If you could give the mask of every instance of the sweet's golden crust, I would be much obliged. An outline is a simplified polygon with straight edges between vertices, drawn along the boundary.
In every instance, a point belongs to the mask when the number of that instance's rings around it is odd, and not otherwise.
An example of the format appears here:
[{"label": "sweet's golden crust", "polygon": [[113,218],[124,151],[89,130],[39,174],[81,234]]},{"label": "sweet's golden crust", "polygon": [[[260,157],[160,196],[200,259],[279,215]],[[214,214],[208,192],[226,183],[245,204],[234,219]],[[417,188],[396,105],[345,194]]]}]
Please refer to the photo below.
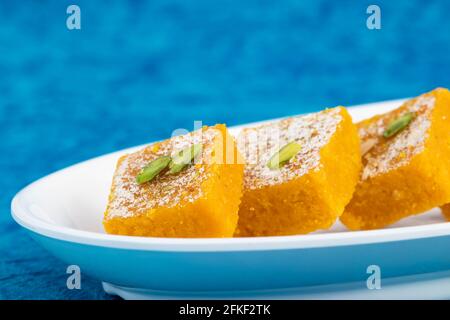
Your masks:
[{"label": "sweet's golden crust", "polygon": [[[242,190],[243,165],[237,162],[238,154],[233,138],[229,136],[224,125],[217,125],[210,128],[206,127],[198,131],[183,136],[179,136],[153,145],[119,159],[113,181],[107,209],[104,218],[104,226],[107,233],[126,235],[167,237],[231,237],[236,227],[238,217],[237,213]],[[171,155],[195,143],[201,143],[203,147],[201,158],[181,172],[175,175],[163,174],[151,181],[140,185],[136,181],[136,176],[147,163],[163,155]]]},{"label": "sweet's golden crust", "polygon": [[[270,125],[289,131],[294,132],[294,136],[286,138],[282,132],[281,137],[281,146],[292,138],[305,148],[278,172],[271,173],[264,168],[268,159],[273,152],[271,145],[263,140],[258,140],[261,147],[267,145],[267,149],[259,150],[260,156],[256,164],[246,165],[244,176],[244,193],[240,207],[238,227],[235,236],[265,236],[299,234],[308,233],[316,230],[329,228],[339,216],[350,199],[358,179],[361,166],[360,144],[356,129],[347,111],[343,108],[339,107],[310,116],[283,120],[288,122],[298,122],[293,126],[296,130],[289,130],[285,123],[275,123]],[[240,141],[248,141],[245,137],[249,132],[267,131],[267,125],[243,131],[243,135],[238,138],[240,150],[243,146]],[[243,149],[242,154],[247,163],[256,160]],[[266,134],[261,134],[258,139],[273,136]],[[248,181],[258,181],[257,187]],[[259,168],[257,172],[253,170],[255,166]]]},{"label": "sweet's golden crust", "polygon": [[[382,228],[405,217],[423,212],[450,201],[450,139],[447,131],[450,126],[450,93],[445,89],[437,89],[406,103],[394,111],[365,120],[358,124],[360,136],[363,144],[370,139],[376,139],[376,143],[363,157],[363,171],[355,193],[351,201],[346,208],[341,220],[347,227],[354,230]],[[382,136],[387,124],[394,119],[412,110],[416,116],[407,128],[395,136],[387,139]]]},{"label": "sweet's golden crust", "polygon": [[441,207],[441,209],[443,214],[446,219],[450,221],[450,204],[447,204]]}]

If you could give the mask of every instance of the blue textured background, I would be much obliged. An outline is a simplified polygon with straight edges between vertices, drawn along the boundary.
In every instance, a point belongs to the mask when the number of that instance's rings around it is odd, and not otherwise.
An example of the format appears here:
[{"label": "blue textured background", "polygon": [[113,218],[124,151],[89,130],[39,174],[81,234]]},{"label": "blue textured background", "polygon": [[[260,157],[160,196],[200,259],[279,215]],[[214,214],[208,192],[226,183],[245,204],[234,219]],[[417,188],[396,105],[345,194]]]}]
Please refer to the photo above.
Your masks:
[{"label": "blue textured background", "polygon": [[[201,120],[206,124],[224,122],[231,125],[316,110],[339,104],[349,105],[415,95],[438,86],[450,86],[450,1],[298,1],[210,1],[163,0],[143,1],[0,1],[0,299],[109,298],[102,290],[98,280],[83,278],[83,290],[66,290],[65,266],[36,245],[10,218],[10,200],[20,188],[42,176],[69,165],[104,153],[166,137],[176,128],[192,128],[194,120]],[[382,8],[382,30],[372,32],[366,28],[366,7],[374,2]],[[65,24],[67,5],[77,3],[82,10],[82,30],[68,31]]]}]

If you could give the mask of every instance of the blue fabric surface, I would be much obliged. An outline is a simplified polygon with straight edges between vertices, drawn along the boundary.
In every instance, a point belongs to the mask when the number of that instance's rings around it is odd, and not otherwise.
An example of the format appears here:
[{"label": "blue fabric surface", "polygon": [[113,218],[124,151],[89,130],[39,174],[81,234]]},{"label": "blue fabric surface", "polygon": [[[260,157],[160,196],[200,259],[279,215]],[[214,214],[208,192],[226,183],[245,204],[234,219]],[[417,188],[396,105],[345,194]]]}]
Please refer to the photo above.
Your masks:
[{"label": "blue fabric surface", "polygon": [[0,190],[0,299],[108,299],[97,280],[83,277],[82,290],[67,290],[66,285],[66,267],[33,242],[10,218],[10,201],[14,194],[28,183],[53,171],[104,153],[166,137],[176,128],[192,129],[194,119],[208,124],[219,122],[231,125],[317,110],[338,104],[349,105],[416,95],[439,86],[450,87],[450,1],[375,1],[382,9],[382,30],[370,31],[366,27],[368,1],[255,1],[166,0],[140,1],[73,1],[82,8],[82,30],[70,31],[66,28],[66,7],[73,2],[55,1],[0,1],[0,8]]}]

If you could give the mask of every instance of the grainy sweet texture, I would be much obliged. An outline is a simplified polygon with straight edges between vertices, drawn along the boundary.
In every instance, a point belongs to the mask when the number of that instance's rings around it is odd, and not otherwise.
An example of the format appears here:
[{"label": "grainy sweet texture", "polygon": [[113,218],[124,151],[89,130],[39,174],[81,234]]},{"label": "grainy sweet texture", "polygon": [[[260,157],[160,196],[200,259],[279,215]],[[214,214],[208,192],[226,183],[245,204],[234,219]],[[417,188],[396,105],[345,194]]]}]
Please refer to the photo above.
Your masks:
[{"label": "grainy sweet texture", "polygon": [[[290,118],[243,130],[238,138],[238,147],[246,163],[244,174],[244,191],[239,213],[238,227],[235,236],[265,236],[299,234],[308,233],[316,230],[329,228],[341,214],[351,197],[358,179],[361,166],[360,143],[356,128],[345,108],[338,107],[311,115]],[[294,141],[301,146],[301,150],[279,169],[273,170],[266,165],[272,156],[283,146]]]},{"label": "grainy sweet texture", "polygon": [[[363,155],[363,170],[354,195],[341,218],[342,222],[349,228],[354,230],[382,228],[408,216],[421,213],[450,201],[450,136],[447,131],[450,126],[450,92],[446,89],[439,88],[415,99],[410,100],[396,110],[376,116],[361,122],[357,124],[362,143]],[[389,123],[410,112],[414,113],[414,118],[404,130],[389,138],[382,137]]]},{"label": "grainy sweet texture", "polygon": [[[137,152],[121,157],[118,162],[111,189],[108,206],[104,216],[104,226],[107,233],[126,235],[167,237],[232,237],[235,230],[238,218],[238,208],[242,192],[243,166],[233,138],[228,134],[224,125],[217,125],[213,127],[206,127],[188,134],[174,137],[165,141],[151,145]],[[136,177],[147,164],[161,156],[173,156],[179,152],[196,144],[202,144],[201,157],[177,174],[161,174],[151,181],[141,184],[137,184]]]}]

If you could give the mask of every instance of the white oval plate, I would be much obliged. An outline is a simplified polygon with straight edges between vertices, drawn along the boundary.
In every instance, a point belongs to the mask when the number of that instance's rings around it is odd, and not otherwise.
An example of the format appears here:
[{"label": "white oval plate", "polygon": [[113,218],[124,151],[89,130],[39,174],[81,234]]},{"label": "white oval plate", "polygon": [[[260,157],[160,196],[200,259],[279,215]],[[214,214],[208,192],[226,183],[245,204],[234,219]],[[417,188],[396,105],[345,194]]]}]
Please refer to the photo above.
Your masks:
[{"label": "white oval plate", "polygon": [[[362,281],[367,278],[366,267],[375,264],[382,267],[384,277],[392,277],[449,270],[450,224],[442,218],[437,208],[427,213],[405,219],[389,228],[380,230],[349,232],[338,222],[329,230],[306,235],[275,237],[215,239],[176,239],[106,235],[101,224],[114,168],[119,157],[143,146],[139,146],[89,160],[56,172],[33,183],[19,192],[12,201],[12,214],[15,220],[52,253],[68,263],[79,265],[83,272],[118,286],[168,292],[216,292],[269,290]],[[398,107],[402,101],[396,100],[348,108],[355,121]],[[236,134],[243,126],[231,128],[231,133]]]}]

